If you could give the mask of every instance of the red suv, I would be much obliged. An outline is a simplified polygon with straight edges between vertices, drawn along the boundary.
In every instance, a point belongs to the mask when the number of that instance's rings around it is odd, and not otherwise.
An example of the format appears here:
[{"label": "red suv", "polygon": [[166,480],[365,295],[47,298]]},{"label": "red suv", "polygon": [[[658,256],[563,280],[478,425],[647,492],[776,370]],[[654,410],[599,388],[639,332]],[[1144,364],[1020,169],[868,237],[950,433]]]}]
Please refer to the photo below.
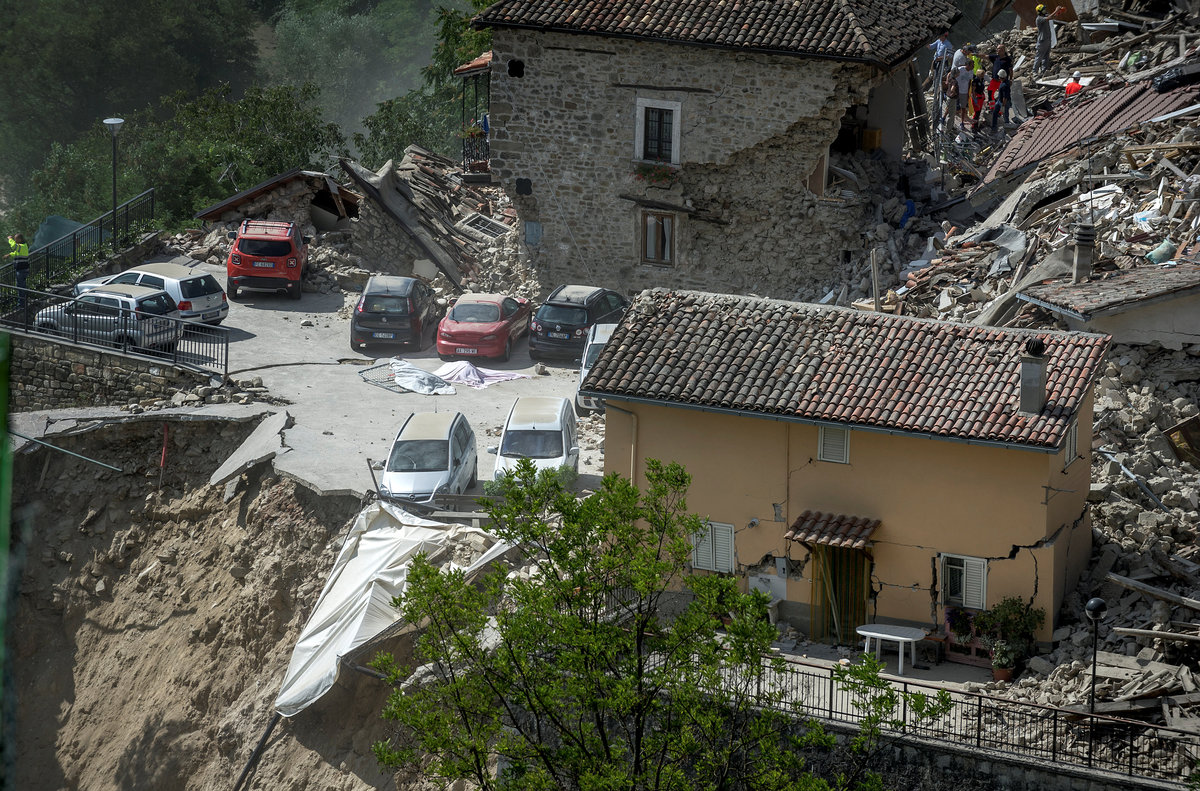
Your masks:
[{"label": "red suv", "polygon": [[244,220],[238,231],[228,233],[233,241],[227,263],[227,291],[229,299],[237,299],[241,288],[286,291],[290,298],[296,300],[301,299],[302,283],[307,274],[308,248],[309,238],[301,235],[295,223],[274,221]]}]

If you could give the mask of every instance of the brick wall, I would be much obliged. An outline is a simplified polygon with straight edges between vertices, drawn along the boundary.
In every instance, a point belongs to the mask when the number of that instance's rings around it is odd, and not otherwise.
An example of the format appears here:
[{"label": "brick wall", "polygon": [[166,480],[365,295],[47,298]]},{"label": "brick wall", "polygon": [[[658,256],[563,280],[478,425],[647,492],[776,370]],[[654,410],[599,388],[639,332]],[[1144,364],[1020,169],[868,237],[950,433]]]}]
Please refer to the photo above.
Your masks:
[{"label": "brick wall", "polygon": [[43,339],[13,334],[12,339],[12,360],[10,376],[10,410],[18,412],[60,408],[130,404],[146,400],[168,398],[177,390],[184,390],[208,383],[209,374],[176,369],[167,364],[100,350],[72,346]]},{"label": "brick wall", "polygon": [[[842,251],[862,249],[863,202],[815,197],[804,185],[838,131],[841,119],[849,105],[867,102],[871,85],[884,77],[859,64],[597,37],[498,29],[494,31],[491,107],[492,167],[525,223],[530,257],[546,287],[566,281],[589,282],[633,293],[645,287],[664,286],[807,297],[823,294],[844,272]],[[635,178],[638,100],[678,103],[680,161],[676,183],[660,187]],[[675,214],[676,262],[670,269],[641,263],[642,213],[661,209]],[[519,59],[525,76],[509,76],[509,64]],[[530,195],[518,194],[517,179],[529,179]]]}]

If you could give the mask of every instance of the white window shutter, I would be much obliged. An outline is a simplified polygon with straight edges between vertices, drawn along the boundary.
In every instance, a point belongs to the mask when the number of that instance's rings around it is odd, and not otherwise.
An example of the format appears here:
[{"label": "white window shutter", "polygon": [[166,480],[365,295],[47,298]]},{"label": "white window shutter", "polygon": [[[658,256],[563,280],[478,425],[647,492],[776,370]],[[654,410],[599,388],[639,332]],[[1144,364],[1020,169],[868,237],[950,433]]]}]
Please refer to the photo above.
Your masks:
[{"label": "white window shutter", "polygon": [[714,570],[713,561],[713,542],[711,536],[711,527],[706,524],[706,529],[693,535],[693,542],[692,565],[694,569],[705,570]]},{"label": "white window shutter", "polygon": [[709,523],[710,530],[709,535],[713,549],[713,569],[719,572],[732,573],[734,569],[734,531],[732,525],[716,523]]},{"label": "white window shutter", "polygon": [[964,568],[963,605],[968,608],[984,609],[986,601],[986,578],[987,564],[986,560],[975,558],[964,558]]},{"label": "white window shutter", "polygon": [[848,440],[849,430],[840,428],[821,426],[819,432],[819,449],[818,458],[822,461],[841,463],[848,463]]}]

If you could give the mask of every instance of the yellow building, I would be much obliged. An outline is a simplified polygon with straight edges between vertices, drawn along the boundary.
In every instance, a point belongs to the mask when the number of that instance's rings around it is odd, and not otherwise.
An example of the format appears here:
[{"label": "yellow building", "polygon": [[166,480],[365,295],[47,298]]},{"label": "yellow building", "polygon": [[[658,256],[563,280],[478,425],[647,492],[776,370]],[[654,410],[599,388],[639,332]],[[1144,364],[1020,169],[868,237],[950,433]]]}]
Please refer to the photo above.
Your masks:
[{"label": "yellow building", "polygon": [[693,477],[688,509],[708,518],[707,532],[694,538],[693,572],[735,574],[744,588],[763,589],[779,600],[779,616],[819,639],[853,643],[855,625],[886,622],[938,628],[947,604],[983,610],[1011,594],[1031,599],[1050,614],[1039,638],[1048,639],[1060,603],[1090,559],[1091,537],[1086,502],[1090,481],[1092,386],[1110,342],[1106,335],[995,329],[757,298],[658,289],[642,292],[599,357],[582,390],[606,400],[605,466],[644,485],[644,459],[682,462]]}]

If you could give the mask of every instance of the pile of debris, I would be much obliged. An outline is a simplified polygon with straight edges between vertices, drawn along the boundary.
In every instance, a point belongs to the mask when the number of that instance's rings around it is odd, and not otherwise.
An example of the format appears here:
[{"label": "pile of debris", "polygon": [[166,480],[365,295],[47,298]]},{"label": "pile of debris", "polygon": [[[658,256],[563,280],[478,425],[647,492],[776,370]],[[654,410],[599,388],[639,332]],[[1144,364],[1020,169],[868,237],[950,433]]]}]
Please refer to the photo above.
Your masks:
[{"label": "pile of debris", "polygon": [[256,402],[279,405],[288,403],[272,395],[264,385],[260,376],[242,379],[226,381],[219,385],[200,385],[187,390],[175,390],[168,399],[149,399],[138,402],[122,405],[121,410],[133,414],[179,407],[198,407],[209,404],[223,404],[228,403],[244,405]]}]

